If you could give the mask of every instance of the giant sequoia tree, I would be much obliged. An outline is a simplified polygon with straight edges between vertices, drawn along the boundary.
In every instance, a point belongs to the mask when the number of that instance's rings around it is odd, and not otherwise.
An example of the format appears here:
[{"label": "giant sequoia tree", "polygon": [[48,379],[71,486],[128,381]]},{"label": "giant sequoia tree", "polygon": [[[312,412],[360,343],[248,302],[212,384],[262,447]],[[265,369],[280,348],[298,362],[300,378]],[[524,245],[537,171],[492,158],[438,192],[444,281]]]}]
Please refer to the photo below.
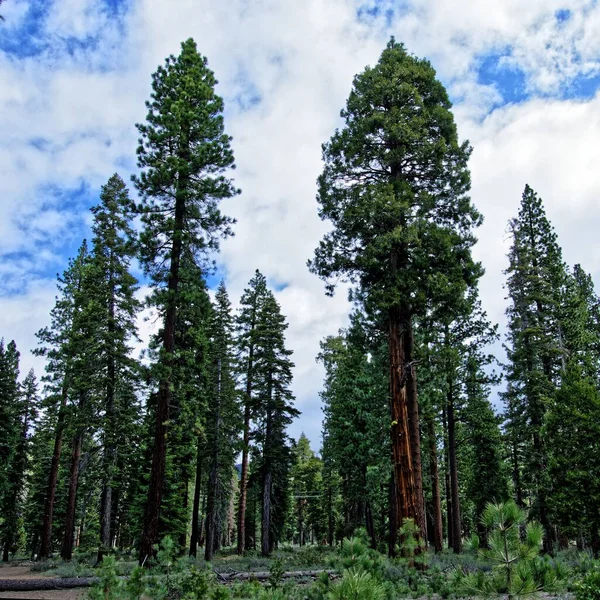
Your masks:
[{"label": "giant sequoia tree", "polygon": [[318,199],[321,218],[332,221],[333,227],[317,248],[311,269],[329,282],[341,277],[359,286],[367,307],[386,323],[388,337],[392,443],[396,490],[395,496],[400,518],[414,518],[423,533],[425,528],[420,459],[419,417],[412,329],[414,317],[425,310],[427,303],[452,305],[479,274],[481,268],[471,259],[472,229],[482,221],[467,195],[470,185],[470,176],[467,167],[470,150],[467,142],[459,143],[447,93],[428,61],[415,58],[392,38],[377,64],[355,77],[352,91],[341,115],[346,124],[323,146],[324,170],[318,181]]},{"label": "giant sequoia tree", "polygon": [[224,133],[222,99],[213,91],[217,81],[207,66],[207,60],[198,53],[195,42],[189,39],[184,42],[179,57],[170,56],[153,75],[151,99],[148,103],[147,123],[138,125],[141,136],[138,152],[138,163],[142,173],[133,179],[142,199],[140,209],[144,228],[141,237],[141,259],[157,290],[155,301],[164,317],[163,337],[159,360],[160,365],[153,453],[144,528],[140,548],[140,561],[152,554],[152,547],[158,540],[158,529],[166,462],[168,421],[173,385],[173,371],[176,352],[176,326],[180,301],[180,271],[184,259],[199,265],[209,251],[218,250],[220,237],[229,235],[232,220],[220,213],[218,206],[220,200],[236,195],[238,191],[223,173],[233,167],[234,159],[230,144],[231,138]]}]

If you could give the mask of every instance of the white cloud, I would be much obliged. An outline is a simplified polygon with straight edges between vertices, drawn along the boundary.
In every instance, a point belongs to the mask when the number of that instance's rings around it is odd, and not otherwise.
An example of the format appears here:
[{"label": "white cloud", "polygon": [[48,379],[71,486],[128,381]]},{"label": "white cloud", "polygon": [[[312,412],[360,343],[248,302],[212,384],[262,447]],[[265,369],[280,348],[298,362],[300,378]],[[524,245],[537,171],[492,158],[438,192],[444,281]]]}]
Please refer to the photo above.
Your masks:
[{"label": "white cloud", "polygon": [[[226,130],[233,135],[237,166],[235,177],[244,194],[223,204],[223,210],[237,218],[236,236],[223,244],[221,258],[234,303],[257,267],[271,280],[288,285],[276,294],[290,323],[288,339],[297,365],[294,387],[300,409],[308,415],[292,430],[295,435],[303,428],[313,441],[319,442],[318,392],[323,374],[314,360],[320,339],[344,325],[348,308],[343,289],[334,299],[325,298],[322,283],[304,266],[327,227],[317,216],[315,180],[321,169],[320,146],[339,124],[339,113],[350,90],[353,75],[375,61],[392,32],[412,53],[429,57],[455,98],[460,134],[473,142],[473,198],[486,217],[476,252],[487,268],[482,298],[492,317],[500,321],[504,308],[501,271],[505,266],[505,224],[515,212],[526,181],[544,197],[569,261],[579,260],[598,277],[600,273],[600,251],[593,248],[600,180],[594,167],[600,162],[595,141],[600,134],[599,101],[575,102],[536,99],[488,112],[502,100],[498,86],[480,84],[476,73],[483,57],[492,51],[525,73],[527,89],[551,95],[576,77],[598,71],[600,8],[585,0],[494,0],[466,3],[455,0],[412,0],[399,10],[398,2],[383,0],[361,4],[380,7],[379,15],[357,19],[357,0],[256,0],[173,0],[168,3],[149,0],[127,1],[128,12],[111,13],[103,3],[86,0],[52,1],[43,30],[44,53],[22,58],[0,52],[0,110],[3,132],[0,144],[0,252],[35,252],[43,240],[48,265],[67,234],[81,235],[80,206],[65,207],[51,189],[76,189],[83,183],[96,190],[116,169],[126,178],[135,166],[136,122],[143,120],[150,87],[150,73],[189,36],[194,37],[220,82],[218,90],[226,99]],[[24,355],[34,341],[33,332],[46,322],[53,299],[53,284],[38,279],[40,270],[28,259],[0,272],[19,277],[18,295],[0,298],[0,336],[16,337]],[[11,31],[26,19],[26,1],[11,0],[4,11]],[[554,15],[557,9],[571,9],[570,19],[560,23]],[[389,22],[384,10],[398,9]],[[25,236],[16,223],[29,225]]]}]

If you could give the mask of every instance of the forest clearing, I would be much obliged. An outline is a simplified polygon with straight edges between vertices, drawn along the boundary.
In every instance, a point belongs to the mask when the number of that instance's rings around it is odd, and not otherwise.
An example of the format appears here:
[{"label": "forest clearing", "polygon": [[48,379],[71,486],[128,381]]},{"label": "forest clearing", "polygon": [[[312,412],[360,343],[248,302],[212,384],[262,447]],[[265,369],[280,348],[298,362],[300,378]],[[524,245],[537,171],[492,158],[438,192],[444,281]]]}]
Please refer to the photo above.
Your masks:
[{"label": "forest clearing", "polygon": [[[479,293],[486,266],[475,250],[483,216],[471,191],[471,144],[460,137],[449,95],[430,61],[416,56],[392,36],[375,63],[355,75],[337,127],[324,142],[314,208],[324,226],[304,269],[324,282],[321,299],[347,293],[351,307],[345,326],[319,339],[321,431],[290,435],[301,413],[294,385],[305,373],[298,368],[288,332],[304,308],[300,300],[287,315],[281,301],[287,285],[255,267],[242,293],[234,296],[217,256],[238,225],[224,210],[245,197],[236,180],[235,139],[227,133],[227,109],[207,60],[191,36],[153,72],[145,122],[137,123],[136,173],[108,174],[86,219],[88,232],[57,278],[54,304],[31,349],[5,338],[0,346],[0,598],[276,600],[376,600],[495,597],[549,597],[600,600],[600,303],[585,251],[574,265],[569,264],[541,196],[525,181],[519,207],[506,224],[507,266],[503,273],[505,327],[491,321]],[[44,373],[20,372],[26,349],[42,362]]]}]

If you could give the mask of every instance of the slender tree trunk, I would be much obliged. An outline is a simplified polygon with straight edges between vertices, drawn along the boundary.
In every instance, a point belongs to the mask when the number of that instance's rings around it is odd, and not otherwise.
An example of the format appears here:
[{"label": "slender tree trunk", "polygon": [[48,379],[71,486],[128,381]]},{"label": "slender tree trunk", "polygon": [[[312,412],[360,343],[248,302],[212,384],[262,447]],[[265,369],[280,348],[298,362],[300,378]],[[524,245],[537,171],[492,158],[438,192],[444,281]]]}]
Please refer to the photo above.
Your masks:
[{"label": "slender tree trunk", "polygon": [[63,437],[65,427],[66,411],[66,406],[68,395],[68,384],[66,376],[63,384],[55,434],[54,446],[50,469],[47,491],[44,507],[44,514],[41,537],[41,542],[39,555],[39,559],[48,558],[52,550],[52,539],[53,519],[59,468],[62,451]]},{"label": "slender tree trunk", "polygon": [[[187,510],[189,505],[189,479],[186,478],[186,481],[184,482],[183,497],[183,507],[186,514],[187,514]],[[178,542],[181,548],[185,548],[187,544],[186,541],[186,527],[184,527],[180,534]]]},{"label": "slender tree trunk", "polygon": [[332,488],[330,484],[328,487],[328,544],[331,548],[333,546],[334,532],[333,508],[332,493]]},{"label": "slender tree trunk", "polygon": [[390,395],[392,424],[391,428],[393,461],[395,477],[397,516],[398,523],[408,518],[414,520],[416,525],[420,527],[420,523],[417,519],[419,512],[419,501],[416,488],[411,447],[410,424],[408,410],[407,380],[411,366],[407,363],[405,351],[406,347],[405,338],[408,332],[409,319],[396,308],[391,308],[389,315],[389,331]]},{"label": "slender tree trunk", "polygon": [[388,555],[392,558],[396,556],[396,544],[398,537],[398,520],[397,497],[395,478],[395,470],[393,470],[390,476],[389,489],[389,525],[388,548]]},{"label": "slender tree trunk", "polygon": [[414,338],[411,319],[409,319],[407,331],[405,337],[406,348],[405,353],[405,359],[407,366],[407,402],[412,460],[415,484],[416,504],[415,524],[419,527],[423,541],[427,542],[427,528],[422,473],[420,420],[417,385],[416,367],[414,361]]},{"label": "slender tree trunk", "polygon": [[194,492],[193,507],[189,554],[191,556],[197,557],[197,548],[199,540],[199,522],[200,500],[200,496],[202,481],[202,455],[203,447],[202,440],[198,437],[196,467],[196,474]]},{"label": "slender tree trunk", "polygon": [[427,418],[429,449],[430,469],[431,475],[433,512],[433,540],[435,553],[443,551],[443,529],[441,507],[441,499],[436,440],[434,417],[430,416]]},{"label": "slender tree trunk", "polygon": [[145,521],[140,546],[139,562],[144,565],[153,554],[153,547],[158,541],[160,510],[162,499],[166,465],[167,445],[167,428],[172,392],[172,366],[175,349],[175,332],[177,317],[177,296],[179,281],[180,262],[183,248],[182,241],[182,233],[184,229],[184,214],[187,183],[183,177],[178,187],[175,205],[175,221],[168,281],[168,295],[163,334],[163,368],[157,398],[156,423],[151,471],[145,515]]},{"label": "slender tree trunk", "polygon": [[[250,344],[249,349],[248,362],[248,366],[246,374],[246,394],[244,410],[243,439],[242,458],[238,512],[237,551],[238,554],[243,554],[245,547],[245,518],[247,498],[247,491],[250,437],[250,422],[251,412],[250,408],[252,389],[252,378],[254,366],[254,345]],[[251,329],[255,326],[253,314],[253,320],[251,324]]]},{"label": "slender tree trunk", "polygon": [[261,548],[261,554],[264,556],[270,556],[272,546],[270,536],[271,538],[271,508],[272,486],[272,474],[269,467],[267,467],[264,476],[263,487],[262,510]]},{"label": "slender tree trunk", "polygon": [[446,515],[448,544],[448,548],[453,548],[453,527],[452,500],[450,480],[449,452],[448,443],[447,410],[445,405],[442,412],[444,436],[443,437],[444,446],[445,476]]},{"label": "slender tree trunk", "polygon": [[269,556],[273,545],[271,538],[271,524],[272,508],[271,504],[272,494],[271,448],[272,439],[272,386],[271,375],[269,375],[267,394],[266,421],[264,451],[264,464],[262,506],[261,552],[263,556]]},{"label": "slender tree trunk", "polygon": [[452,507],[452,520],[451,524],[452,532],[452,548],[455,553],[462,553],[462,534],[460,506],[456,449],[455,417],[454,412],[454,385],[451,377],[448,377],[447,404],[449,464]]},{"label": "slender tree trunk", "polygon": [[61,556],[65,560],[72,560],[73,540],[75,524],[76,503],[79,479],[79,471],[83,437],[83,430],[80,430],[75,436],[73,440],[72,452],[70,470],[69,487],[66,516],[65,519],[65,526]]},{"label": "slender tree trunk", "polygon": [[211,561],[218,543],[218,535],[216,535],[217,524],[218,498],[218,487],[220,486],[219,475],[220,448],[219,447],[220,441],[219,437],[220,433],[221,419],[221,359],[219,358],[217,362],[217,389],[216,408],[214,428],[214,439],[212,451],[211,469],[209,474],[207,496],[206,536],[205,555],[205,561]]},{"label": "slender tree trunk", "polygon": [[371,540],[371,547],[376,550],[377,547],[377,538],[375,530],[375,526],[371,507],[370,502],[366,500],[365,507],[365,522],[367,533]]}]

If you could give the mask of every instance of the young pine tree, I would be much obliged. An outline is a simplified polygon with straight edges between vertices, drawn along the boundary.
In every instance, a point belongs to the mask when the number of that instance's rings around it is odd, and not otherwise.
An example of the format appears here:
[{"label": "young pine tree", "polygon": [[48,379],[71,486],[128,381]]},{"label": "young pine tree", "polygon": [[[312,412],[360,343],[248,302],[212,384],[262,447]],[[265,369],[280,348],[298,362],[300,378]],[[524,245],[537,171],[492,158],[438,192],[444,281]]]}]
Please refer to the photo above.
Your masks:
[{"label": "young pine tree", "polygon": [[346,123],[323,148],[325,166],[317,184],[321,218],[331,220],[333,227],[316,250],[311,269],[329,282],[341,277],[357,285],[369,309],[385,322],[388,335],[392,449],[395,474],[395,497],[400,519],[412,518],[424,534],[425,518],[422,488],[419,416],[414,358],[413,320],[430,303],[450,306],[463,296],[466,286],[480,275],[480,266],[472,260],[471,248],[475,241],[472,231],[482,220],[466,195],[471,184],[467,165],[470,149],[467,143],[459,143],[447,93],[428,61],[417,59],[392,39],[383,52],[376,66],[356,76],[345,108],[340,114]]},{"label": "young pine tree", "polygon": [[288,496],[287,491],[289,470],[291,461],[290,442],[286,431],[287,427],[299,413],[293,406],[294,397],[290,389],[293,364],[290,358],[292,352],[285,347],[285,332],[287,324],[273,293],[268,292],[257,316],[257,328],[255,362],[255,382],[257,413],[257,424],[256,439],[260,449],[261,501],[261,551],[264,556],[268,556],[277,544],[287,509]]},{"label": "young pine tree", "polygon": [[233,348],[233,324],[230,303],[224,283],[222,281],[216,293],[210,329],[209,365],[207,430],[206,437],[209,456],[209,469],[207,494],[205,560],[210,561],[220,544],[220,535],[224,519],[223,509],[227,508],[231,494],[231,483],[236,454],[239,449],[238,438],[241,422],[237,393],[235,386]]},{"label": "young pine tree", "polygon": [[238,364],[240,380],[243,390],[244,415],[242,457],[237,524],[237,554],[243,554],[245,547],[245,520],[247,496],[251,420],[254,406],[253,401],[256,342],[257,332],[257,318],[267,293],[266,279],[257,269],[254,276],[249,283],[249,287],[245,289],[240,301],[240,309],[236,319],[236,333],[238,356]]},{"label": "young pine tree", "polygon": [[96,363],[97,370],[94,383],[101,405],[102,485],[100,515],[100,538],[98,561],[102,560],[103,554],[112,546],[113,538],[111,523],[114,505],[113,491],[119,453],[127,450],[122,444],[132,426],[136,411],[135,389],[138,372],[136,362],[131,356],[131,341],[137,339],[136,316],[141,306],[135,296],[137,282],[130,272],[130,262],[134,253],[133,240],[134,234],[129,222],[131,206],[127,189],[122,179],[115,173],[102,188],[99,204],[91,209],[94,216],[91,267],[94,308],[95,329],[99,351]]},{"label": "young pine tree", "polygon": [[25,466],[23,462],[27,456],[20,453],[27,450],[23,445],[23,419],[28,417],[29,411],[23,412],[21,392],[18,381],[20,355],[13,340],[5,346],[3,338],[0,342],[0,514],[2,514],[2,523],[0,527],[0,542],[2,546],[2,561],[9,561],[9,552],[14,552],[14,544],[17,540],[18,524],[18,515],[16,503],[22,490],[22,484]]},{"label": "young pine tree", "polygon": [[50,314],[50,326],[39,331],[37,335],[40,345],[33,353],[46,358],[46,375],[42,378],[46,385],[46,409],[56,416],[52,423],[54,430],[54,439],[51,463],[46,475],[47,479],[46,492],[43,498],[43,507],[39,507],[43,517],[40,541],[39,558],[48,558],[52,551],[54,514],[59,471],[64,437],[69,415],[68,402],[73,399],[74,361],[75,356],[74,337],[74,317],[81,300],[85,270],[89,259],[87,245],[84,241],[75,259],[70,260],[69,265],[62,276],[58,278],[59,295]]},{"label": "young pine tree", "polygon": [[231,138],[224,133],[223,118],[223,100],[213,91],[217,81],[207,66],[207,60],[198,53],[195,42],[189,39],[183,43],[179,57],[171,56],[153,75],[151,100],[147,103],[148,111],[146,123],[137,125],[141,135],[137,161],[142,173],[133,179],[143,201],[140,206],[143,228],[140,240],[141,258],[157,289],[156,301],[164,317],[163,336],[159,359],[161,370],[159,379],[152,463],[144,527],[140,547],[140,562],[153,554],[153,546],[158,540],[159,520],[167,456],[167,430],[172,397],[174,360],[177,352],[175,334],[180,304],[180,285],[182,261],[187,260],[198,265],[207,252],[217,250],[220,237],[230,235],[233,220],[221,214],[218,207],[219,201],[233,196],[239,192],[223,174],[235,164],[230,144]]}]

